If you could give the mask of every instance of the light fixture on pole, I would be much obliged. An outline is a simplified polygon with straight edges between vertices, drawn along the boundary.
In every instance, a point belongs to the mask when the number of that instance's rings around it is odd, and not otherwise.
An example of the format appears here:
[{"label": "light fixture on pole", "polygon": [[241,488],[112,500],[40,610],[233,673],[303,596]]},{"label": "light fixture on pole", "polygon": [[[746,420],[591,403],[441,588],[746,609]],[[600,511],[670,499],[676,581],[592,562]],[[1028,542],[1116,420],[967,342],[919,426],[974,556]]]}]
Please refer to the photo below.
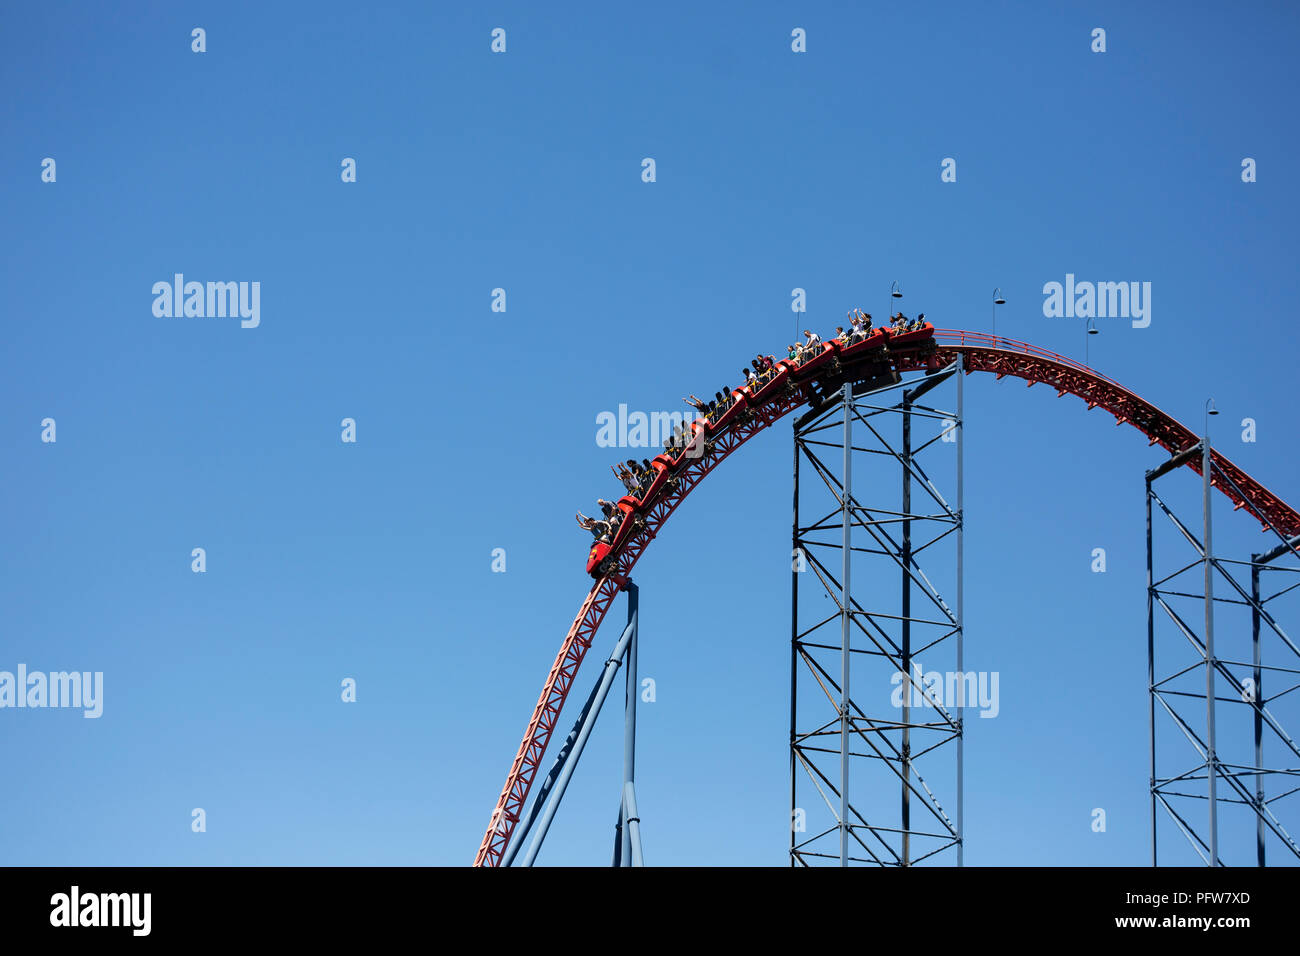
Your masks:
[{"label": "light fixture on pole", "polygon": [[996,339],[996,320],[997,306],[1004,305],[1006,301],[1001,292],[1000,287],[994,289],[992,332],[994,338]]},{"label": "light fixture on pole", "polygon": [[1085,366],[1089,366],[1089,359],[1088,336],[1095,335],[1100,331],[1096,328],[1094,319],[1089,318],[1086,328],[1085,345]]}]

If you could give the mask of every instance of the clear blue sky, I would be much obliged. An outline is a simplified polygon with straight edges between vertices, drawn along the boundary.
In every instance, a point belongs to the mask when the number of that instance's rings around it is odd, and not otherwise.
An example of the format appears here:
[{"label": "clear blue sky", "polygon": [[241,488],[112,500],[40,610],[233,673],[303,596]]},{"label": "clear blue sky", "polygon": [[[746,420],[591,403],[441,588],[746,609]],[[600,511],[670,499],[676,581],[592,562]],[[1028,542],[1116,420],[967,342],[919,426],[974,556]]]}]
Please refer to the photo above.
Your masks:
[{"label": "clear blue sky", "polygon": [[[1043,283],[1065,278],[1153,283],[1151,327],[1099,319],[1091,363],[1193,426],[1209,395],[1223,412],[1213,425],[1229,456],[1284,497],[1300,501],[1294,409],[1298,135],[1292,119],[1299,18],[1291,4],[756,4],[556,5],[133,3],[12,5],[0,16],[4,328],[0,424],[7,490],[0,508],[0,669],[104,671],[104,713],[1,710],[0,862],[26,864],[469,864],[555,650],[589,584],[573,512],[617,491],[594,435],[602,409],[680,409],[679,396],[734,382],[741,361],[790,341],[792,288],[807,289],[810,323],[825,332],[855,305],[881,314],[891,279],[940,327],[988,330],[994,286],[1006,294],[998,331],[1081,358],[1082,321],[1043,317]],[[973,721],[967,748],[968,863],[1143,864],[1147,858],[1143,472],[1163,458],[1134,431],[1049,390],[971,377],[967,389],[968,667],[1001,673],[1000,717]],[[746,447],[687,502],[642,562],[642,672],[657,682],[657,702],[642,707],[639,793],[649,863],[785,863],[790,431],[785,423]],[[621,724],[613,712],[596,733],[541,859],[550,863],[606,863],[620,771]],[[261,282],[261,323],[153,316],[151,286],[180,272],[193,279]],[[1265,542],[1251,520],[1220,507],[1218,544],[1239,556]],[[609,627],[577,681],[583,696],[616,633]],[[1108,573],[1090,572],[1093,548],[1107,548]],[[508,31],[505,55],[489,52],[493,27]],[[1258,160],[1258,183],[1241,182],[1242,158]],[[1257,420],[1258,442],[1240,442],[1242,418]],[[1089,829],[1094,806],[1108,810],[1107,833]],[[342,158],[357,160],[357,183],[340,182]],[[358,702],[339,701],[343,678],[357,680]],[[1092,28],[1106,28],[1107,52],[1090,52]],[[939,181],[944,157],[957,160],[957,183]],[[194,547],[207,549],[207,573],[189,570]],[[191,53],[192,28],[206,29],[207,53]],[[657,183],[641,182],[642,158],[656,159]],[[807,30],[807,53],[790,51],[793,28]],[[40,441],[43,418],[57,420],[57,443]],[[356,419],[357,443],[340,442],[344,417]],[[190,832],[194,807],[207,811],[207,833]],[[41,182],[43,158],[57,160],[57,182]],[[507,290],[506,314],[490,311],[495,287]],[[496,547],[507,550],[507,573],[490,571]]]}]

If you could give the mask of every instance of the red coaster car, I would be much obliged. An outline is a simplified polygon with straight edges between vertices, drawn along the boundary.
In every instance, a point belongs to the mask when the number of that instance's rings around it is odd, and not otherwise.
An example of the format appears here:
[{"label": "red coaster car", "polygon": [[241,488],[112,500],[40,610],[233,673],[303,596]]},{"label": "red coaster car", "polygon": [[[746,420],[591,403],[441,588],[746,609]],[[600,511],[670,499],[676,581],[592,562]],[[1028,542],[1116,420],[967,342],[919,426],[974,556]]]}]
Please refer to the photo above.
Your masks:
[{"label": "red coaster car", "polygon": [[840,351],[840,343],[836,341],[822,342],[819,351],[812,357],[804,361],[798,368],[801,375],[827,363],[833,355]]},{"label": "red coaster car", "polygon": [[776,363],[772,376],[755,394],[753,404],[760,405],[765,403],[776,395],[783,387],[791,371],[795,366],[794,362],[788,359],[783,359]]},{"label": "red coaster car", "polygon": [[601,576],[598,571],[599,565],[609,554],[612,549],[611,545],[607,543],[595,542],[590,550],[587,565],[587,572],[593,577],[597,578]]},{"label": "red coaster car", "polygon": [[724,430],[735,420],[741,409],[749,406],[752,397],[742,388],[732,390],[731,394],[732,402],[729,408],[713,426],[714,432],[720,432]]},{"label": "red coaster car", "polygon": [[643,501],[648,502],[653,501],[668,478],[672,465],[672,460],[668,455],[660,453],[651,462],[651,467],[656,473],[644,495]]},{"label": "red coaster car", "polygon": [[877,348],[883,345],[888,338],[888,334],[883,328],[875,327],[867,337],[856,342],[847,347],[841,347],[841,355],[856,355],[862,352]]},{"label": "red coaster car", "polygon": [[598,567],[606,557],[620,549],[631,535],[634,522],[633,516],[642,502],[629,495],[625,495],[615,505],[623,516],[615,532],[611,543],[596,542],[590,550],[587,566],[588,573],[599,578]]},{"label": "red coaster car", "polygon": [[931,323],[927,322],[921,327],[911,331],[900,333],[890,332],[890,341],[891,345],[903,344],[931,337],[934,331],[934,327]]}]

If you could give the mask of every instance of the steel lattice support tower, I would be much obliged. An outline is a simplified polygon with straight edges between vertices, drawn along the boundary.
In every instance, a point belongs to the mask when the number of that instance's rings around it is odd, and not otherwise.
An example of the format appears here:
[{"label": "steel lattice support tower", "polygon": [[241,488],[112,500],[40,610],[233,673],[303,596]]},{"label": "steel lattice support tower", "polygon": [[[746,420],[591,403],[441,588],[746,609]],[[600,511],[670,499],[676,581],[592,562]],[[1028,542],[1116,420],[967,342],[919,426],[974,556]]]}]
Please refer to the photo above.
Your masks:
[{"label": "steel lattice support tower", "polygon": [[[1244,562],[1215,554],[1211,488],[1240,493],[1231,474],[1213,458],[1207,437],[1146,474],[1147,618],[1149,713],[1151,863],[1162,863],[1161,833],[1182,834],[1173,849],[1188,846],[1205,866],[1265,864],[1271,849],[1285,861],[1300,862],[1300,851],[1293,834],[1300,796],[1300,747],[1284,727],[1300,719],[1300,649],[1278,620],[1279,599],[1300,596],[1300,536],[1289,540],[1265,518],[1261,518],[1277,546]],[[1156,480],[1187,463],[1201,471],[1201,514],[1192,522],[1180,518],[1170,500],[1156,492]],[[1157,528],[1163,533],[1160,551],[1168,566],[1155,570]],[[1176,855],[1171,863],[1191,862]]]},{"label": "steel lattice support tower", "polygon": [[[939,372],[845,384],[829,392],[795,423],[790,728],[791,865],[840,864],[913,865],[922,861],[962,863],[962,704],[975,702],[963,676],[962,581],[962,364],[960,360]],[[933,404],[940,392],[948,392],[956,407],[945,412]]]}]

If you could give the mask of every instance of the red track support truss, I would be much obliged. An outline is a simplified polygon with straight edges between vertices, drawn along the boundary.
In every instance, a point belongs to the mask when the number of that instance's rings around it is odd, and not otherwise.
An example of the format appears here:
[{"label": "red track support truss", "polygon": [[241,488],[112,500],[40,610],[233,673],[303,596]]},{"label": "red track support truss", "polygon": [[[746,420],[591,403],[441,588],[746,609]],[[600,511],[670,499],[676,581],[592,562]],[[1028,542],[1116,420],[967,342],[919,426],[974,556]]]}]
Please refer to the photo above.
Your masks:
[{"label": "red track support truss", "polygon": [[[1108,377],[1069,359],[1025,343],[964,331],[936,331],[935,336],[941,365],[955,361],[959,352],[966,357],[966,372],[981,371],[1024,378],[1030,386],[1041,382],[1056,388],[1059,396],[1069,393],[1084,399],[1090,408],[1099,407],[1114,415],[1118,425],[1128,423],[1145,433],[1152,445],[1158,444],[1174,455],[1199,443],[1199,435]],[[1217,451],[1211,449],[1215,464],[1231,481],[1223,486],[1216,476],[1213,484],[1233,501],[1234,508],[1248,508],[1266,528],[1271,527],[1287,540],[1300,533],[1300,517],[1293,509]],[[1199,475],[1202,464],[1198,455],[1187,465]],[[899,368],[917,367],[904,364]]]},{"label": "red track support truss", "polygon": [[[616,558],[616,568],[593,584],[567,633],[546,680],[474,861],[476,866],[497,866],[525,807],[529,791],[582,660],[611,605],[642,554],[677,507],[706,475],[751,437],[816,397],[814,385],[832,375],[840,379],[877,378],[884,362],[896,372],[946,368],[962,355],[966,372],[979,371],[1024,379],[1030,386],[1041,383],[1084,399],[1089,408],[1100,407],[1114,415],[1118,424],[1129,423],[1174,455],[1200,442],[1195,433],[1113,380],[1068,358],[1022,342],[966,331],[936,331],[932,337],[845,357],[845,362],[821,367],[805,380],[796,372],[784,391],[707,444],[703,457],[685,462],[647,510],[628,519],[639,522]],[[1229,480],[1226,485],[1215,479],[1215,486],[1232,500],[1235,508],[1247,508],[1268,529],[1288,540],[1300,533],[1300,514],[1215,450],[1215,464]],[[1192,455],[1186,466],[1200,472],[1200,455]]]}]

